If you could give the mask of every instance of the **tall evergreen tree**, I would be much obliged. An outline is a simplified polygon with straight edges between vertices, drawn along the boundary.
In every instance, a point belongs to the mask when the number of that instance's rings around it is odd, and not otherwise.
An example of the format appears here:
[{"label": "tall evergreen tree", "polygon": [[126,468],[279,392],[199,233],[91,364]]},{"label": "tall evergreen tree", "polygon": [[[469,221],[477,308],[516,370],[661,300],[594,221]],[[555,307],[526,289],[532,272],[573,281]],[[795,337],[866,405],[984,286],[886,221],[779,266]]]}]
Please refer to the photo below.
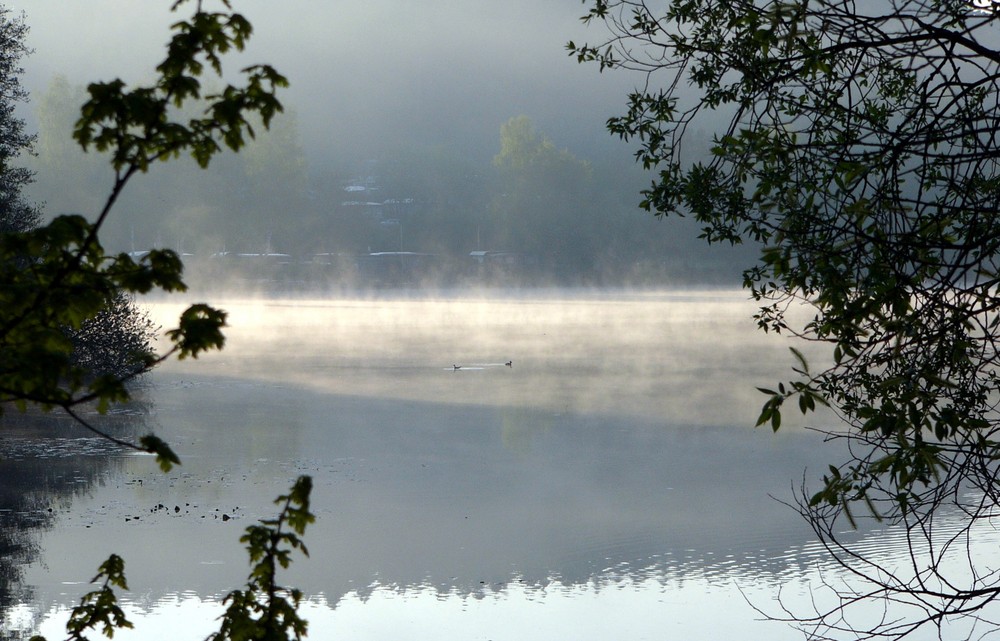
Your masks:
[{"label": "tall evergreen tree", "polygon": [[24,72],[20,62],[30,51],[25,42],[28,27],[22,16],[15,16],[8,8],[0,6],[0,233],[25,231],[37,225],[40,219],[38,208],[24,199],[23,189],[34,180],[32,172],[24,167],[15,165],[20,156],[31,153],[35,137],[27,133],[25,122],[16,113],[18,103],[26,101],[28,94],[21,84],[20,77]]}]

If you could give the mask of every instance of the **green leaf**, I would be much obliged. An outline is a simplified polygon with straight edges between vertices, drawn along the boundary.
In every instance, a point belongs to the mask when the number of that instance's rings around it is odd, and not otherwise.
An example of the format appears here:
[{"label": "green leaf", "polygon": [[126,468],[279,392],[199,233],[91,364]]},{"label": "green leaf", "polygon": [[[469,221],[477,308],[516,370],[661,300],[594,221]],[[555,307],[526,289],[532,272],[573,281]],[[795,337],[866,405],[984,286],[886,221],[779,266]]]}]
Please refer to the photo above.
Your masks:
[{"label": "green leaf", "polygon": [[140,439],[140,443],[143,450],[149,453],[155,454],[158,465],[163,472],[168,472],[172,469],[174,465],[181,465],[180,459],[164,441],[154,435],[150,434],[144,436]]},{"label": "green leaf", "polygon": [[180,325],[177,329],[171,330],[166,333],[169,338],[176,343],[179,351],[178,358],[183,359],[189,356],[196,358],[199,353],[211,349],[222,349],[225,339],[221,330],[226,324],[227,315],[224,311],[218,310],[204,304],[194,304],[184,311],[180,319]]},{"label": "green leaf", "polygon": [[790,346],[789,349],[793,355],[799,363],[801,367],[802,373],[806,374],[809,370],[808,364],[806,360],[800,351],[795,348]]}]

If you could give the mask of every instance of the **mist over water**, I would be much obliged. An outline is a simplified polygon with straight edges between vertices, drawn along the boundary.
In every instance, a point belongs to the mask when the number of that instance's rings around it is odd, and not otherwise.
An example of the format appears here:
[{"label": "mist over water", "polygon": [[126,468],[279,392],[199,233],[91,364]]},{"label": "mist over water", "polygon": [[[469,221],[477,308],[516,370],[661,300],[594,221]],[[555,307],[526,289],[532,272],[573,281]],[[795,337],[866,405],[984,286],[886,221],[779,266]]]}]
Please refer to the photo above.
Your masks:
[{"label": "mist over water", "polygon": [[[606,412],[682,425],[716,425],[753,424],[761,395],[751,387],[736,382],[750,380],[763,384],[784,373],[782,360],[788,356],[784,341],[755,332],[751,317],[755,307],[742,293],[730,291],[671,294],[593,294],[589,296],[556,290],[544,293],[398,300],[373,298],[329,300],[236,300],[220,305],[231,313],[226,350],[201,358],[193,371],[275,382],[291,382],[319,392],[464,405],[498,406],[559,412]],[[184,306],[158,307],[157,320],[166,327]],[[274,362],[287,359],[289,366],[275,369]]]},{"label": "mist over water", "polygon": [[[36,623],[52,639],[98,564],[113,551],[125,557],[131,591],[124,597],[137,628],[122,638],[147,640],[208,634],[224,593],[242,583],[248,565],[236,541],[245,525],[274,513],[270,501],[299,474],[312,474],[317,522],[306,534],[312,557],[295,562],[285,581],[305,590],[312,638],[384,639],[428,635],[446,639],[655,638],[670,630],[689,639],[798,637],[783,625],[759,623],[746,598],[761,609],[778,609],[777,598],[802,600],[813,587],[817,569],[836,572],[793,510],[771,497],[791,500],[793,489],[838,455],[815,435],[793,427],[776,434],[751,428],[762,398],[753,388],[785,376],[789,360],[785,342],[757,335],[749,318],[754,308],[741,292],[576,292],[555,290],[317,299],[228,299],[218,303],[231,314],[224,351],[164,366],[149,377],[141,433],[151,429],[174,446],[184,464],[169,475],[158,472],[150,457],[103,453],[113,461],[68,502],[55,504],[49,529],[36,533],[38,560],[21,568],[32,597],[6,615],[27,628]],[[152,302],[153,318],[168,328],[184,304]],[[891,536],[863,532],[874,549],[905,551]]]}]

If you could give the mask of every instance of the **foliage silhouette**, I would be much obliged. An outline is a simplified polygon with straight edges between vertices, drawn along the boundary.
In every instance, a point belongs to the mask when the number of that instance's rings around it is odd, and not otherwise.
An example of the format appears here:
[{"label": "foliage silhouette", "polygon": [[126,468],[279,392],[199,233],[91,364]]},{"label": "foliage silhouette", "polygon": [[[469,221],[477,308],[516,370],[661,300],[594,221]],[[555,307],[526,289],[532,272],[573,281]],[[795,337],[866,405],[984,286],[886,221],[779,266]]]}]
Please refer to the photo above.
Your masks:
[{"label": "foliage silhouette", "polygon": [[[252,121],[266,128],[282,107],[274,92],[288,82],[269,65],[255,65],[243,69],[244,85],[230,86],[204,97],[205,111],[196,117],[178,118],[187,102],[203,100],[200,77],[207,68],[222,77],[222,55],[243,49],[252,32],[251,24],[222,0],[224,11],[208,12],[198,0],[190,18],[173,24],[174,33],[154,83],[129,90],[121,80],[91,84],[73,135],[82,148],[109,152],[114,175],[110,192],[92,223],[79,215],[59,216],[46,226],[6,226],[0,240],[0,411],[12,404],[24,412],[30,404],[48,410],[58,407],[90,430],[115,443],[154,454],[164,472],[181,461],[165,442],[150,433],[136,443],[111,436],[84,419],[76,408],[92,402],[102,414],[111,404],[131,398],[125,383],[169,357],[196,357],[205,350],[222,348],[225,313],[204,304],[193,305],[182,314],[177,328],[166,333],[173,346],[163,355],[154,354],[148,342],[148,325],[137,326],[138,342],[126,346],[141,366],[130,368],[98,363],[96,354],[80,354],[78,346],[97,337],[110,340],[106,324],[129,302],[127,296],[153,290],[184,291],[180,257],[171,250],[153,250],[138,260],[127,254],[106,255],[98,235],[124,188],[136,174],[148,171],[153,163],[188,153],[204,168],[224,147],[237,152],[255,132]],[[278,498],[281,510],[277,518],[249,528],[244,538],[254,567],[246,590],[231,592],[217,639],[300,639],[307,627],[296,611],[302,594],[276,583],[277,566],[288,567],[293,550],[306,551],[300,537],[314,517],[309,511],[310,478],[301,476],[289,493]],[[114,588],[127,589],[123,559],[113,554],[98,570],[99,588],[83,597],[67,623],[68,639],[83,640],[87,632],[98,628],[110,639],[116,630],[133,627],[118,604]],[[29,144],[29,139],[2,139],[14,146],[10,154],[0,144],[0,176],[30,179],[30,175],[7,171],[6,163]],[[0,21],[0,27],[17,27],[17,53],[23,53],[24,21]],[[0,83],[9,78],[16,89],[18,68],[0,69]],[[7,124],[0,104],[0,135]],[[187,2],[177,0],[174,11]]]},{"label": "foliage silhouette", "polygon": [[[92,222],[78,215],[59,216],[46,226],[0,236],[0,351],[4,356],[0,370],[0,410],[11,403],[24,410],[30,402],[46,409],[61,408],[90,430],[108,437],[73,410],[83,403],[94,403],[102,413],[111,403],[129,400],[126,382],[170,357],[195,357],[204,350],[222,347],[225,313],[204,304],[194,305],[182,314],[178,327],[165,333],[174,344],[165,354],[154,354],[148,344],[136,346],[137,368],[91,376],[86,364],[74,359],[72,334],[83,333],[119,294],[143,294],[157,288],[168,292],[185,290],[181,260],[175,252],[165,249],[153,250],[137,260],[127,254],[107,255],[99,241],[99,232],[126,185],[136,174],[148,171],[153,163],[188,153],[204,168],[224,147],[237,152],[255,132],[252,121],[267,127],[282,107],[274,92],[288,82],[269,65],[254,65],[243,69],[243,86],[226,85],[217,92],[202,96],[201,75],[209,69],[222,78],[222,55],[243,49],[253,30],[249,22],[222,0],[225,11],[206,11],[198,1],[190,19],[177,21],[164,61],[157,67],[158,78],[151,84],[130,89],[120,80],[91,84],[73,135],[82,148],[109,152],[114,177],[109,194]],[[124,445],[155,454],[164,470],[177,462],[177,458],[163,441],[149,434],[137,443],[115,440]],[[206,106],[200,115],[175,119],[187,102],[203,100]]]},{"label": "foliage silhouette", "polygon": [[[294,550],[308,557],[308,552],[301,538],[307,526],[316,520],[310,509],[311,477],[301,476],[296,480],[288,494],[279,496],[274,502],[282,507],[277,517],[248,527],[240,540],[246,545],[252,568],[246,590],[234,590],[224,599],[229,605],[221,619],[219,631],[207,637],[211,641],[276,641],[299,640],[306,634],[307,622],[299,616],[297,610],[303,594],[298,590],[281,586],[277,581],[277,568],[288,569]],[[100,632],[112,639],[116,630],[134,628],[120,607],[114,588],[128,590],[122,557],[112,554],[101,566],[91,583],[101,583],[99,588],[84,595],[72,611],[67,626],[67,641],[86,641],[85,633],[100,627]],[[44,637],[36,635],[30,641],[45,641]]]},{"label": "foliage silhouette", "polygon": [[[702,225],[701,236],[711,243],[757,243],[759,259],[744,272],[744,285],[761,305],[756,317],[760,330],[792,334],[812,342],[823,367],[811,371],[801,352],[794,352],[796,380],[760,390],[767,396],[758,423],[779,430],[785,405],[793,400],[803,414],[827,404],[836,416],[829,438],[847,440],[852,457],[829,470],[819,491],[804,491],[798,506],[831,552],[865,587],[831,586],[833,604],[799,620],[813,635],[848,634],[855,638],[900,638],[921,628],[963,621],[970,636],[978,623],[994,629],[986,610],[1000,595],[1000,578],[977,564],[971,546],[981,528],[996,516],[1000,377],[998,367],[1000,255],[1000,157],[999,153],[1000,51],[996,46],[999,5],[987,0],[899,0],[860,4],[838,0],[752,0],[722,3],[675,0],[653,7],[640,0],[588,0],[585,21],[605,23],[609,35],[596,44],[569,43],[570,54],[603,70],[622,69],[641,73],[640,89],[630,94],[626,114],[608,120],[610,133],[637,144],[636,160],[656,174],[641,205],[658,216],[691,216]],[[913,556],[911,571],[894,572],[872,554],[854,549],[836,535],[843,520],[855,525],[860,518],[885,519],[901,527]],[[845,611],[877,596],[901,612],[856,630]],[[707,156],[690,155],[693,132],[703,126],[715,131]],[[958,531],[941,529],[940,522],[960,515]]]}]

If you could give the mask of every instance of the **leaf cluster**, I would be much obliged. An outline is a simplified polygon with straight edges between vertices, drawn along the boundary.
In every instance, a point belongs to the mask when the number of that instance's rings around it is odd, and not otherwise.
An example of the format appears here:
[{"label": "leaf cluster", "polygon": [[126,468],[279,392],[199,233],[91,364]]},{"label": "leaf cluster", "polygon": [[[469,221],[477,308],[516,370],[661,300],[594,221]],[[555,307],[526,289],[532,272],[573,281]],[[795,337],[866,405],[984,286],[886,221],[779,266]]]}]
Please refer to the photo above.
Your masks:
[{"label": "leaf cluster", "polygon": [[207,167],[212,158],[225,147],[237,152],[255,132],[248,114],[256,114],[265,128],[283,108],[274,91],[287,86],[287,79],[269,65],[252,65],[243,69],[244,85],[227,85],[220,92],[203,96],[206,103],[202,116],[180,121],[173,114],[188,102],[202,100],[202,75],[207,67],[222,77],[222,56],[231,51],[242,51],[252,33],[252,24],[241,15],[230,11],[213,12],[203,11],[200,6],[191,19],[178,21],[172,28],[176,33],[167,47],[167,58],[157,67],[158,77],[154,84],[130,89],[120,79],[88,85],[89,100],[83,105],[73,136],[84,150],[111,151],[113,167],[119,172],[148,171],[151,163],[176,157],[183,152],[189,152],[201,167]]},{"label": "leaf cluster", "polygon": [[[157,290],[185,291],[180,257],[171,250],[153,250],[138,260],[126,254],[108,255],[99,240],[99,231],[124,187],[137,172],[146,172],[152,162],[190,152],[203,168],[224,146],[238,151],[254,133],[249,118],[257,118],[266,128],[281,106],[273,92],[288,82],[268,65],[244,68],[245,84],[208,97],[204,116],[181,121],[174,116],[190,101],[201,99],[200,77],[208,67],[221,76],[223,53],[243,49],[252,32],[250,23],[221,0],[226,12],[207,12],[199,0],[191,19],[176,22],[165,60],[157,67],[158,79],[152,85],[128,90],[122,80],[92,84],[73,136],[83,148],[111,152],[115,178],[110,194],[93,223],[80,216],[60,216],[45,226],[0,234],[0,411],[9,402],[24,410],[30,403],[46,409],[62,408],[85,427],[117,443],[154,454],[164,472],[181,462],[169,446],[155,435],[146,435],[136,445],[101,433],[74,410],[83,403],[94,403],[101,413],[112,403],[129,400],[127,381],[173,355],[184,358],[222,347],[226,313],[204,304],[191,305],[182,315],[176,328],[166,333],[173,346],[163,355],[154,354],[147,339],[134,347],[132,355],[140,365],[133,371],[96,373],[92,364],[74,358],[74,338],[90,330],[100,333],[102,314],[113,313],[123,296]],[[246,544],[253,567],[246,590],[236,590],[225,598],[229,606],[215,639],[286,641],[304,636],[307,624],[297,613],[301,592],[277,584],[277,567],[288,568],[293,550],[308,554],[301,537],[314,516],[309,510],[311,478],[300,476],[289,493],[278,498],[279,516],[248,528],[241,541]],[[113,588],[127,589],[122,558],[112,554],[94,579],[102,587],[85,595],[66,623],[69,641],[83,641],[87,632],[98,628],[110,639],[117,630],[133,627],[118,604]]]},{"label": "leaf cluster", "polygon": [[[67,634],[67,641],[86,641],[85,632],[100,627],[103,635],[112,639],[116,630],[133,628],[133,624],[128,620],[124,612],[120,607],[114,589],[129,590],[124,572],[124,560],[113,553],[99,568],[98,574],[92,579],[90,583],[100,583],[101,587],[84,595],[81,599],[79,605],[73,608],[66,626]],[[30,641],[45,641],[44,637],[38,635],[31,637]]]},{"label": "leaf cluster", "polygon": [[[837,541],[836,519],[858,522],[851,505],[862,504],[870,515],[900,523],[929,550],[940,549],[930,541],[935,515],[946,506],[964,516],[960,536],[968,536],[974,523],[993,517],[1000,494],[1000,297],[997,293],[1000,275],[1000,49],[996,46],[997,4],[955,0],[876,0],[865,4],[832,0],[672,0],[656,5],[638,0],[591,1],[585,20],[604,23],[608,36],[597,44],[569,45],[578,60],[643,74],[639,89],[630,95],[625,113],[607,121],[610,132],[636,145],[636,160],[656,174],[641,205],[658,216],[693,216],[702,226],[702,237],[711,243],[751,243],[759,248],[758,260],[744,270],[744,285],[759,304],[758,328],[813,342],[825,367],[811,372],[797,352],[796,380],[769,388],[757,423],[779,429],[787,402],[794,397],[802,414],[829,406],[827,437],[847,443],[848,460],[830,467],[819,491],[804,492],[801,508],[825,542]],[[968,589],[947,578],[935,563],[912,584],[855,551],[842,549],[845,566],[879,586],[875,593],[908,601],[924,613],[917,626],[976,611],[1000,595],[997,577],[972,571]],[[711,154],[694,160],[682,155],[683,143],[696,124],[714,123]],[[863,631],[866,636],[892,637],[915,628],[888,624]],[[839,609],[818,620],[844,625]],[[854,593],[843,604],[862,600]]]},{"label": "leaf cluster", "polygon": [[[186,290],[180,257],[170,249],[154,250],[137,260],[126,254],[108,255],[99,239],[100,229],[124,188],[136,173],[148,171],[151,163],[190,153],[203,168],[223,149],[239,150],[254,133],[252,121],[267,127],[282,107],[274,92],[287,85],[286,79],[266,64],[244,68],[242,85],[227,85],[218,93],[202,97],[201,77],[208,69],[221,77],[223,54],[243,50],[253,31],[249,22],[222,0],[223,11],[206,11],[198,1],[191,17],[173,24],[174,33],[154,83],[129,89],[122,80],[92,84],[73,135],[82,148],[110,152],[115,178],[103,207],[91,222],[81,216],[59,216],[47,225],[0,236],[0,409],[11,402],[23,411],[30,403],[46,409],[63,408],[89,429],[101,433],[72,410],[79,405],[93,402],[102,413],[112,404],[129,400],[127,382],[173,355],[190,358],[224,345],[225,312],[196,303],[182,314],[177,327],[166,333],[173,345],[163,354],[154,354],[147,340],[131,347],[128,355],[138,366],[127,371],[110,370],[96,375],[90,364],[74,358],[74,337],[99,327],[102,314],[107,314],[124,295],[143,294],[156,289],[170,293]],[[137,445],[112,438],[121,444],[155,454],[165,469],[178,461],[166,444],[150,435]],[[179,118],[184,106],[193,101],[207,104],[201,117]]]},{"label": "leaf cluster", "polygon": [[[797,395],[802,412],[811,412],[822,398],[882,455],[859,465],[857,485],[830,480],[823,495],[861,500],[872,487],[886,487],[902,508],[935,479],[934,471],[959,461],[948,453],[995,450],[997,380],[997,286],[1000,228],[995,212],[1000,195],[1000,164],[997,153],[1000,54],[988,39],[1000,15],[927,0],[910,0],[846,11],[838,1],[771,0],[716,3],[699,0],[673,0],[660,9],[638,2],[593,2],[585,20],[602,19],[611,35],[603,44],[571,46],[578,59],[646,74],[645,89],[630,94],[628,112],[608,121],[610,132],[637,144],[636,159],[658,173],[641,204],[659,216],[693,216],[704,225],[702,236],[710,242],[753,242],[760,248],[759,261],[744,271],[744,284],[762,305],[756,317],[762,330],[788,333],[830,346],[833,366],[768,394],[759,422],[779,427],[784,399]],[[710,157],[690,161],[681,157],[681,145],[690,124],[722,114],[729,122],[714,138]],[[795,326],[786,320],[790,309],[812,309],[811,319]]]},{"label": "leaf cluster", "polygon": [[289,494],[281,496],[274,502],[282,506],[277,518],[263,521],[247,528],[240,541],[246,545],[252,566],[246,589],[231,591],[223,601],[228,605],[218,632],[211,635],[208,641],[286,641],[293,638],[299,641],[306,633],[308,623],[298,615],[297,610],[302,598],[301,590],[281,586],[277,580],[278,568],[287,569],[290,565],[293,551],[308,556],[308,551],[301,538],[308,524],[316,519],[309,509],[309,500],[312,484],[310,476],[298,477]]},{"label": "leaf cluster", "polygon": [[[246,590],[234,590],[223,601],[229,605],[221,620],[219,631],[207,637],[211,641],[279,641],[300,640],[306,634],[307,623],[296,611],[303,595],[296,589],[281,587],[276,580],[276,567],[287,568],[291,561],[291,551],[298,551],[308,556],[302,537],[308,524],[314,522],[315,517],[309,510],[312,482],[309,476],[301,476],[296,480],[288,494],[279,496],[275,503],[281,506],[278,516],[249,527],[240,541],[246,545],[252,568]],[[118,555],[112,555],[100,566],[98,575],[90,582],[101,583],[101,587],[84,595],[78,606],[73,609],[67,624],[67,641],[86,641],[85,632],[99,628],[104,637],[113,638],[116,631],[134,628],[120,607],[114,589],[128,590],[123,561]],[[34,636],[30,641],[45,641],[44,637]]]}]

